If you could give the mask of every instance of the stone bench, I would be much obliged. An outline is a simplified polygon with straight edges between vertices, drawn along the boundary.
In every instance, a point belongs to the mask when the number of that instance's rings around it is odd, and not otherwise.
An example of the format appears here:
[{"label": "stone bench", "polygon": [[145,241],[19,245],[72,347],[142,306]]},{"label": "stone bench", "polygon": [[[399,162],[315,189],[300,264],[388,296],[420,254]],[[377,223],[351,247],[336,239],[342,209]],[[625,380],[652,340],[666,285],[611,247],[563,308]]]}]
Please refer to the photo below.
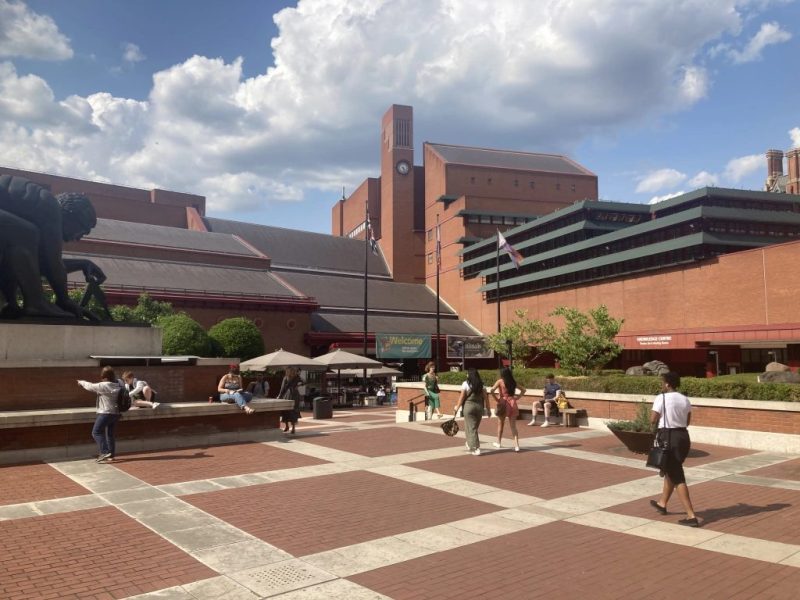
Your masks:
[{"label": "stone bench", "polygon": [[[253,399],[250,404],[257,412],[248,415],[234,404],[198,402],[162,403],[155,410],[148,408],[132,408],[122,416],[117,429],[118,452],[126,452],[191,446],[204,444],[263,440],[278,432],[280,412],[294,407],[291,399]],[[91,437],[91,425],[96,419],[95,407],[9,411],[0,412],[0,464],[69,458],[87,457],[97,453]]]},{"label": "stone bench", "polygon": [[[551,425],[556,424],[566,427],[578,427],[578,419],[584,420],[589,418],[585,409],[568,408],[566,409],[559,409],[557,415],[554,415],[551,411],[550,420]],[[529,404],[527,405],[519,405],[520,417],[525,413],[526,417],[524,418],[528,419],[527,415],[531,415],[529,419],[533,419],[533,404]],[[560,423],[554,423],[553,419],[559,416],[561,417]]]}]

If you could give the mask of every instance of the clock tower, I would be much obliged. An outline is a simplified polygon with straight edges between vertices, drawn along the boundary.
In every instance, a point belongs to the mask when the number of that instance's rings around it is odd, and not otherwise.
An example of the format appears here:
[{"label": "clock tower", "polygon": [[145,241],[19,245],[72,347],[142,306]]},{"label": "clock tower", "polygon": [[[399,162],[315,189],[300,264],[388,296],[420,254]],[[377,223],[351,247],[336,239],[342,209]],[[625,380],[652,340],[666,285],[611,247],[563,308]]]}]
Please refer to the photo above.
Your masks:
[{"label": "clock tower", "polygon": [[424,282],[424,264],[423,231],[415,231],[415,170],[413,164],[413,110],[411,106],[392,105],[383,116],[381,126],[381,177],[380,181],[381,197],[380,224],[381,246],[395,282]]}]

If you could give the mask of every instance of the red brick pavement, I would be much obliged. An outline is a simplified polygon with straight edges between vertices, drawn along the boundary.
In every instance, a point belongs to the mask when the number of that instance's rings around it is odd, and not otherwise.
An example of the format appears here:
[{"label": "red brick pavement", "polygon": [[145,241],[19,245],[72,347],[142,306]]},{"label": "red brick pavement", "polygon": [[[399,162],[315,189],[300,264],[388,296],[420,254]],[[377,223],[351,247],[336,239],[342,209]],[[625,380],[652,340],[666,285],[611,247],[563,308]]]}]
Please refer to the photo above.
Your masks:
[{"label": "red brick pavement", "polygon": [[216,576],[214,572],[157,535],[112,507],[5,521],[0,521],[0,598],[10,600],[58,598],[119,598],[153,591]]},{"label": "red brick pavement", "polygon": [[388,427],[376,429],[347,432],[330,436],[324,435],[325,431],[320,429],[320,436],[302,439],[306,441],[327,447],[371,457],[375,457],[455,446],[459,444],[463,445],[463,441],[455,441],[441,433],[434,435],[428,432],[415,431],[399,427]]},{"label": "red brick pavement", "polygon": [[466,599],[471,598],[594,600],[630,598],[645,599],[687,598],[694,599],[794,598],[800,588],[800,569],[770,564],[563,522],[557,522],[526,530],[349,577],[354,582],[398,600]]},{"label": "red brick pavement", "polygon": [[367,422],[380,421],[395,422],[394,416],[376,414],[372,413],[367,413],[365,414],[358,414],[337,416],[332,420],[335,422]]},{"label": "red brick pavement", "polygon": [[[615,456],[645,461],[646,456],[630,452],[614,435],[610,434],[606,436],[571,440],[551,444],[557,447],[570,448]],[[736,448],[693,443],[685,465],[689,467],[746,455],[753,454],[751,450]]]},{"label": "red brick pavement", "polygon": [[123,471],[152,485],[157,485],[283,469],[321,464],[327,461],[257,443],[247,443],[171,450],[121,455],[114,464]]},{"label": "red brick pavement", "polygon": [[[577,432],[581,428],[566,428],[559,426],[551,426],[544,429],[538,425],[534,426],[527,426],[528,420],[524,419],[516,420],[519,438],[527,438],[551,435],[562,433]],[[498,420],[494,418],[483,417],[479,429],[480,434],[496,437]],[[504,427],[503,440],[511,440],[511,429],[507,418]],[[421,425],[438,427],[442,421],[434,419],[435,420],[424,421],[420,423]],[[458,419],[459,426],[463,432],[464,428],[463,419]]]},{"label": "red brick pavement", "polygon": [[747,475],[796,481],[800,481],[800,458],[758,469],[744,473]]},{"label": "red brick pavement", "polygon": [[[719,482],[707,482],[690,486],[690,494],[694,508],[704,528],[727,533],[773,541],[796,544],[800,541],[800,492],[793,490]],[[649,504],[648,498],[606,509],[613,512],[672,523],[685,516],[683,508],[678,498],[673,496],[668,504],[669,514],[661,517]]]},{"label": "red brick pavement", "polygon": [[467,454],[461,456],[413,463],[414,467],[545,499],[550,499],[646,477],[649,473],[642,470],[559,456],[539,451],[522,451],[518,453],[507,450],[487,451],[478,458]]},{"label": "red brick pavement", "polygon": [[298,556],[310,554],[448,522],[456,515],[462,519],[499,510],[496,506],[368,472],[350,472],[337,475],[325,476],[184,496],[184,500],[267,542]]},{"label": "red brick pavement", "polygon": [[6,505],[82,495],[90,493],[87,489],[76,483],[47,464],[25,464],[27,465],[6,466],[0,467],[0,505]]}]

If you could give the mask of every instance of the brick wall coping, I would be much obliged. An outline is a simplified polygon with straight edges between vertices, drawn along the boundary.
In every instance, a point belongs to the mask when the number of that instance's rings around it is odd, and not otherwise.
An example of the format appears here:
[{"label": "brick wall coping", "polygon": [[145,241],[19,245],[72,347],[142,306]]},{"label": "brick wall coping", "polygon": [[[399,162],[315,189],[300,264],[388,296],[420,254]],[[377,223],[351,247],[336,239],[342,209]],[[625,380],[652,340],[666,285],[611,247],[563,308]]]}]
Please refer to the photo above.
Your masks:
[{"label": "brick wall coping", "polygon": [[[758,410],[786,412],[800,412],[800,402],[765,401],[712,398],[695,398],[690,398],[692,406]],[[565,390],[568,399],[604,400],[609,401],[636,403],[643,400],[652,402],[654,396],[645,396],[641,394],[628,394],[572,391]],[[421,382],[403,382],[396,385],[398,387],[423,390],[424,386]],[[460,385],[443,384],[439,386],[442,390],[460,392]],[[525,397],[541,398],[541,390],[527,390]],[[520,408],[530,410],[531,404],[521,403]]]},{"label": "brick wall coping", "polygon": [[[36,426],[49,426],[93,422],[96,417],[95,407],[82,408],[18,411],[0,411],[0,429],[9,429]],[[161,403],[156,410],[145,408],[133,408],[123,415],[123,420],[127,421],[202,416],[209,416],[234,413],[241,410],[234,404],[202,402],[204,403]],[[291,409],[294,405],[292,400],[265,398],[267,399],[253,399],[250,404],[257,412],[274,412]]]}]

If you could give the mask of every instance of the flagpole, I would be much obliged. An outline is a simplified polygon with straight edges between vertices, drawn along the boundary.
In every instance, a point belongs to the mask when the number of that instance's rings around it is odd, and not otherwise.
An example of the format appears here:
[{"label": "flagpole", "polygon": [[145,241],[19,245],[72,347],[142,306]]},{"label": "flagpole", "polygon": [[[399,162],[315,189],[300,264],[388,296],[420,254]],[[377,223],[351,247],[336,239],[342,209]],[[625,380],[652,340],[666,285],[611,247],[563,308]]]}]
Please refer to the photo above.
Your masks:
[{"label": "flagpole", "polygon": [[437,212],[436,219],[436,242],[435,240],[436,248],[436,330],[435,353],[436,372],[440,371],[440,284],[440,268],[441,258],[440,254],[441,250],[441,246],[439,224],[439,216]]},{"label": "flagpole", "polygon": [[[366,359],[368,348],[368,322],[367,318],[368,304],[368,266],[370,246],[370,227],[368,201],[365,201],[365,247],[364,270],[364,299],[363,322],[363,355]],[[367,391],[367,384],[366,367],[363,371],[363,379],[364,391]]]},{"label": "flagpole", "polygon": [[[496,264],[496,304],[497,332],[500,333],[501,329],[501,318],[500,295],[500,233],[498,228],[497,230]],[[498,352],[498,368],[502,368],[502,359],[500,354]]]}]

